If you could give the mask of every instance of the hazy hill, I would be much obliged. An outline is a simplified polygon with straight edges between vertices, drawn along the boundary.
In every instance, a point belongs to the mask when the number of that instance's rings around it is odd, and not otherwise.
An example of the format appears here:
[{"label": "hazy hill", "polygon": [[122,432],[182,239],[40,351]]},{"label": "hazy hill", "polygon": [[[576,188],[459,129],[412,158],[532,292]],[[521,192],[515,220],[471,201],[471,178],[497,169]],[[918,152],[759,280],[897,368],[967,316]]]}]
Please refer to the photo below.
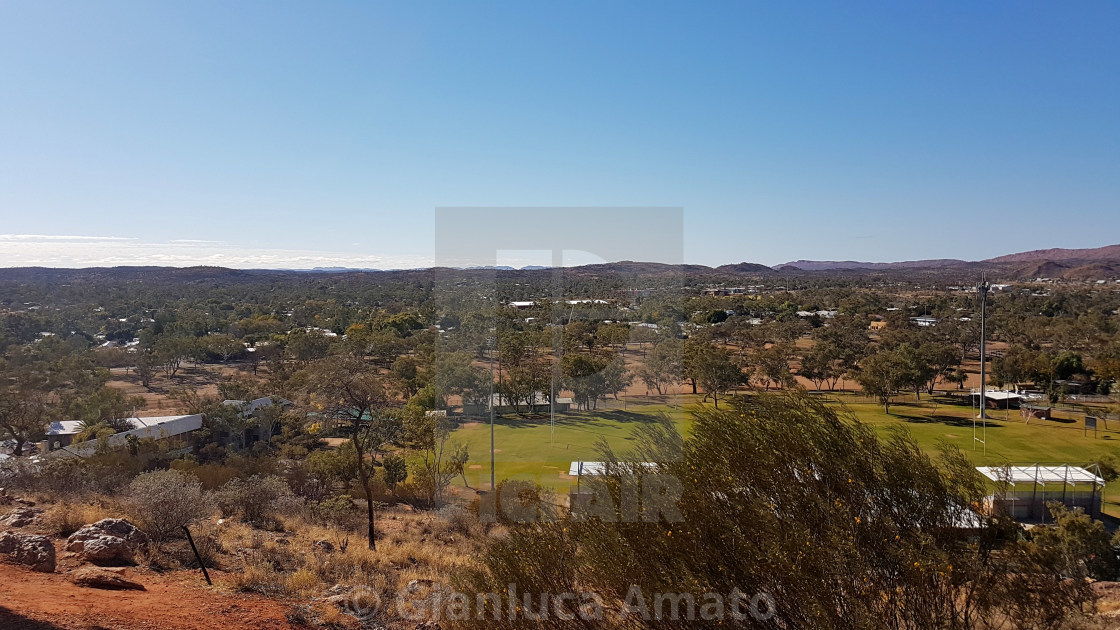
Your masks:
[{"label": "hazy hill", "polygon": [[1079,261],[1091,262],[1104,261],[1120,262],[1120,244],[1096,248],[1074,249],[1055,248],[1029,251],[1001,256],[983,261],[990,263],[1050,262]]},{"label": "hazy hill", "polygon": [[892,262],[828,261],[797,260],[773,267],[777,270],[788,269],[797,269],[808,271],[856,270],[887,270],[894,269],[960,267],[970,265],[967,261],[952,259],[935,259],[927,260]]},{"label": "hazy hill", "polygon": [[1120,277],[1120,244],[1096,248],[1076,249],[1053,248],[1016,253],[974,262],[952,259],[941,259],[895,262],[828,261],[798,260],[775,266],[774,270],[791,271],[847,273],[905,271],[952,271],[985,270],[1009,278],[1059,278],[1073,280],[1107,279]]}]

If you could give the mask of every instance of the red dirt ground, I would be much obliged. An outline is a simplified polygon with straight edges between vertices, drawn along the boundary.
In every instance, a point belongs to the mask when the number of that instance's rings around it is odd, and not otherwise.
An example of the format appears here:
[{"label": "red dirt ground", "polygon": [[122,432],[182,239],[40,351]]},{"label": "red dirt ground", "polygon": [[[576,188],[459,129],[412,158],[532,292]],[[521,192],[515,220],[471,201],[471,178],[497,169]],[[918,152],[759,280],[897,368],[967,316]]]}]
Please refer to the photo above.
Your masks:
[{"label": "red dirt ground", "polygon": [[208,588],[200,575],[183,572],[160,574],[140,569],[130,569],[128,576],[146,586],[147,591],[114,591],[80,587],[69,582],[63,566],[54,574],[32,572],[24,567],[0,563],[0,629],[25,630],[155,630],[160,629],[207,630],[218,628],[225,630],[275,630],[305,627],[291,624],[286,618],[291,603],[223,592],[221,586],[227,576],[212,574],[217,586]]}]

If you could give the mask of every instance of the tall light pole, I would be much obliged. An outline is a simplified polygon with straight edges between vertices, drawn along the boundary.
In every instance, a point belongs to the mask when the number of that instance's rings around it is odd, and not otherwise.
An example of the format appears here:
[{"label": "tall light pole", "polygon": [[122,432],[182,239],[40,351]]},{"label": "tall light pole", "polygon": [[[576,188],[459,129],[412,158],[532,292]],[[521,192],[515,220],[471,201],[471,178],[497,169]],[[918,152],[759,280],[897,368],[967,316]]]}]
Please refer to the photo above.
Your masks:
[{"label": "tall light pole", "polygon": [[980,293],[981,328],[980,351],[980,419],[987,419],[986,408],[986,304],[989,285],[984,279],[978,289]]},{"label": "tall light pole", "polygon": [[490,394],[489,398],[490,422],[490,475],[491,479],[490,490],[493,493],[496,487],[495,480],[496,476],[495,471],[495,447],[494,426],[495,420],[494,397],[494,347],[495,341],[492,336],[487,339],[487,345],[489,349],[490,377]]}]

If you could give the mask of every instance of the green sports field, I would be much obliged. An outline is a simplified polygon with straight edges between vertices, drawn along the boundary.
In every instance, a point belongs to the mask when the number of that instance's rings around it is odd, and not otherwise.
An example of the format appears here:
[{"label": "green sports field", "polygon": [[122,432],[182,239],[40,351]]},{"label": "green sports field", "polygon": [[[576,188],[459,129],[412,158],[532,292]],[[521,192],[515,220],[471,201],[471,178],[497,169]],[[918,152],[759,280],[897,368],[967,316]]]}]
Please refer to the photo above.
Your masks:
[{"label": "green sports field", "polygon": [[[888,416],[882,407],[856,394],[824,395],[828,402],[851,412],[862,421],[884,430],[891,426],[904,425],[924,449],[934,454],[942,441],[957,446],[978,465],[1027,464],[1084,464],[1108,453],[1120,458],[1120,421],[1109,421],[1108,430],[1084,431],[1082,410],[1059,411],[1055,420],[1033,420],[1024,424],[1017,410],[989,412],[985,444],[974,440],[973,421],[974,409],[967,405],[952,404],[950,396],[916,401],[913,395],[901,397]],[[700,397],[686,396],[670,400],[639,397],[606,402],[598,411],[557,414],[554,429],[547,416],[538,418],[500,417],[495,426],[495,453],[497,479],[514,478],[532,480],[564,494],[572,483],[566,474],[573,460],[597,460],[596,444],[604,440],[620,453],[627,452],[636,428],[661,416],[668,416],[681,431],[687,431],[691,419],[690,410],[701,404]],[[489,488],[489,448],[490,432],[488,423],[470,423],[458,429],[453,437],[468,444],[471,455],[467,476],[470,488]],[[1120,515],[1120,482],[1112,483],[1106,493],[1106,511]],[[984,434],[978,423],[975,437],[983,440]]]},{"label": "green sports field", "polygon": [[[557,414],[554,427],[548,416],[531,418],[513,417],[499,418],[494,426],[496,479],[515,478],[531,480],[560,491],[566,491],[569,485],[567,475],[571,462],[579,460],[598,461],[596,445],[605,440],[617,453],[627,453],[637,427],[656,421],[661,417],[669,417],[681,431],[686,431],[690,416],[685,404],[628,400],[611,402],[606,408],[595,411]],[[467,475],[469,485],[473,488],[489,488],[490,466],[490,428],[488,423],[468,423],[455,431],[454,438],[467,444],[471,454]]]}]

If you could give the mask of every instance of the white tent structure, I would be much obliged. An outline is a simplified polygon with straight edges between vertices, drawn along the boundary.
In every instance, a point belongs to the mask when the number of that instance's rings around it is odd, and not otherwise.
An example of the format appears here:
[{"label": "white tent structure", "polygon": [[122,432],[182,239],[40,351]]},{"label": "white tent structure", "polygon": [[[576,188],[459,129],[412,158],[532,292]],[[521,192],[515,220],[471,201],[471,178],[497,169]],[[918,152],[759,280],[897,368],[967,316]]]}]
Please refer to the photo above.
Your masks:
[{"label": "white tent structure", "polygon": [[1030,521],[1045,521],[1048,517],[1047,503],[1058,502],[1069,508],[1081,509],[1095,518],[1099,518],[1104,481],[1099,475],[1085,468],[1068,465],[1045,466],[1040,464],[997,467],[977,467],[977,471],[1003,488],[1002,496],[998,492],[993,501],[993,508],[1004,511],[1017,520]]}]

